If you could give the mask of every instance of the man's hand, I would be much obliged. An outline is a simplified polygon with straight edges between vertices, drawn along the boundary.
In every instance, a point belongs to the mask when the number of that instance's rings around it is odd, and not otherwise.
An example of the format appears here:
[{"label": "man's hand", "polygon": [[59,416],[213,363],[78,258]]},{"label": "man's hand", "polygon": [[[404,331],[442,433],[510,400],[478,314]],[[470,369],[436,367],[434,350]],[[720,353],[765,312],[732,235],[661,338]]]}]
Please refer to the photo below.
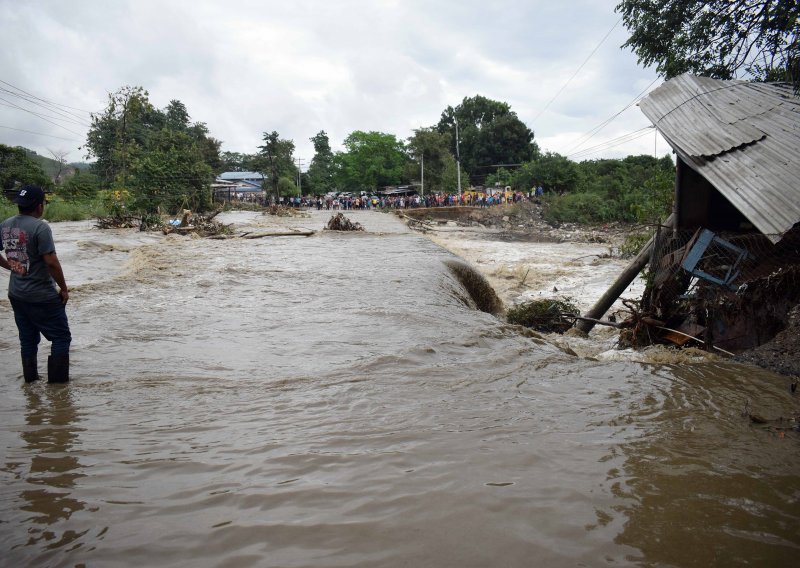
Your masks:
[{"label": "man's hand", "polygon": [[69,299],[69,290],[65,288],[59,290],[59,295],[63,304],[66,305]]}]

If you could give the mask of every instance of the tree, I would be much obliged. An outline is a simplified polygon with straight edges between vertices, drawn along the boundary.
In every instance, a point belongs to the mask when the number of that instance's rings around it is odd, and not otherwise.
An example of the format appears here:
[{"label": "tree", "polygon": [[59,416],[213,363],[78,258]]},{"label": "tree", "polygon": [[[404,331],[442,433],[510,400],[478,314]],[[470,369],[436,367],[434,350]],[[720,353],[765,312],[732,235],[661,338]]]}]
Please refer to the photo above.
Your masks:
[{"label": "tree", "polygon": [[74,174],[66,179],[57,189],[57,195],[67,200],[71,200],[85,198],[91,198],[96,196],[99,188],[99,180],[97,176],[90,172],[83,172],[79,169],[76,169]]},{"label": "tree", "polygon": [[393,135],[374,131],[370,132],[354,131],[345,140],[343,144],[347,151],[335,154],[336,178],[339,187],[351,190],[376,191],[380,187],[399,184],[403,179],[404,166],[408,160],[403,143]]},{"label": "tree", "polygon": [[62,179],[62,174],[64,174],[68,168],[66,158],[69,152],[64,150],[55,150],[48,148],[48,152],[52,155],[54,161],[57,162],[57,170],[54,176],[54,181],[57,185],[61,183]]},{"label": "tree", "polygon": [[220,153],[221,171],[235,171],[240,172],[252,170],[254,166],[252,164],[255,156],[243,153],[226,151]]},{"label": "tree", "polygon": [[293,141],[280,138],[277,130],[270,133],[264,132],[263,137],[265,144],[259,147],[260,151],[256,156],[253,162],[254,168],[270,181],[276,200],[280,198],[279,183],[280,178],[284,176],[294,180],[296,176],[296,167],[294,163],[293,154],[295,147]]},{"label": "tree", "polygon": [[531,173],[532,177],[532,185],[542,186],[545,191],[552,192],[560,194],[572,191],[576,188],[579,178],[578,171],[576,164],[565,157],[556,153],[548,152],[532,163]]},{"label": "tree", "polygon": [[329,138],[324,130],[310,138],[314,146],[315,153],[307,172],[307,178],[311,193],[319,195],[334,188],[334,156],[330,146]]},{"label": "tree", "polygon": [[150,103],[147,92],[143,88],[126,86],[109,96],[109,102],[103,114],[92,115],[92,125],[88,133],[86,146],[89,151],[89,157],[96,157],[93,169],[100,178],[104,187],[126,188],[131,165],[147,153],[153,138],[159,136],[162,130],[185,134],[199,150],[202,159],[213,171],[222,171],[223,164],[220,155],[221,142],[209,136],[207,126],[201,122],[192,123],[186,106],[178,100],[172,100],[163,111],[157,109]]},{"label": "tree", "polygon": [[414,179],[421,177],[421,171],[424,165],[424,191],[433,193],[446,192],[455,192],[457,185],[456,161],[449,148],[451,137],[449,133],[440,132],[434,127],[416,129],[412,137],[408,138],[407,149],[409,154],[414,161],[413,165]]},{"label": "tree", "polygon": [[204,161],[195,143],[187,133],[165,128],[152,136],[148,150],[139,157],[131,164],[128,183],[133,195],[134,205],[138,210],[149,213],[154,213],[164,210],[174,213],[183,207],[202,212],[211,206],[211,182],[214,174],[211,169]]},{"label": "tree", "polygon": [[189,128],[190,117],[186,107],[180,100],[171,100],[164,111],[165,117],[165,126],[173,130],[184,131]]},{"label": "tree", "polygon": [[163,117],[149,101],[148,92],[140,87],[125,86],[109,96],[108,105],[102,114],[93,114],[91,127],[87,135],[88,158],[96,158],[93,170],[99,176],[104,187],[116,186],[125,189],[130,166],[146,146],[148,137],[153,129],[159,129],[164,123]]},{"label": "tree", "polygon": [[278,180],[279,194],[282,195],[291,197],[298,196],[300,193],[299,188],[291,178],[283,176]]},{"label": "tree", "polygon": [[[517,116],[507,103],[496,101],[478,95],[471,98],[464,98],[461,104],[454,108],[449,106],[443,112],[436,127],[439,132],[448,134],[452,137],[450,145],[451,153],[459,158],[464,169],[468,172],[470,183],[481,184],[488,175],[494,173],[499,165],[529,161],[538,154],[538,148],[533,142],[534,134]],[[458,123],[458,148],[455,134],[456,122]]]},{"label": "tree", "polygon": [[797,90],[800,84],[800,3],[796,0],[623,0],[616,7],[631,35],[623,46],[631,48],[639,58],[639,62],[647,66],[655,64],[659,73],[668,79],[686,72],[722,79],[731,79],[742,73],[756,80],[782,80],[792,82]]},{"label": "tree", "polygon": [[12,147],[0,144],[0,188],[7,190],[13,189],[16,185],[35,184],[49,189],[52,185],[50,179],[46,175],[39,164],[29,157],[25,149],[20,147]]}]

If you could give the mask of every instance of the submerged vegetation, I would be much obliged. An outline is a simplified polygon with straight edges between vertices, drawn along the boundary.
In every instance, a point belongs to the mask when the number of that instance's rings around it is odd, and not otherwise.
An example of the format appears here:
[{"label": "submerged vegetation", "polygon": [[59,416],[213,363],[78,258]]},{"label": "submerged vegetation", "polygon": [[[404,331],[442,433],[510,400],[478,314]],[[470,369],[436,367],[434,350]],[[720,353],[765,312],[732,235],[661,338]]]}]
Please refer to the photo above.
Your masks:
[{"label": "submerged vegetation", "polygon": [[507,313],[507,321],[510,323],[525,326],[541,332],[547,332],[564,333],[574,324],[574,316],[579,316],[580,312],[570,297],[559,299],[544,299],[524,302],[509,309]]}]

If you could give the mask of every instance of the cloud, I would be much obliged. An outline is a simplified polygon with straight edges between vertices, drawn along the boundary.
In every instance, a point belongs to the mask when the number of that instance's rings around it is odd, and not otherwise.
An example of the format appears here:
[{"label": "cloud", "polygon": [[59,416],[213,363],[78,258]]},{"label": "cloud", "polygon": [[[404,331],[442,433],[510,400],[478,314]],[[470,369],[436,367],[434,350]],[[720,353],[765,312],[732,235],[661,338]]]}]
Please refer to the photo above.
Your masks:
[{"label": "cloud", "polygon": [[[232,0],[227,2],[151,0],[57,2],[53,0],[30,3],[2,0],[4,49],[0,55],[0,78],[43,99],[86,111],[101,112],[110,93],[127,84],[145,87],[153,104],[162,109],[174,98],[184,102],[194,120],[205,122],[226,151],[255,152],[264,132],[276,131],[295,142],[298,156],[309,162],[314,151],[308,138],[325,129],[335,148],[354,130],[378,130],[405,139],[417,128],[434,125],[445,108],[477,94],[509,103],[546,150],[560,150],[624,107],[655,78],[654,72],[638,66],[634,55],[619,48],[627,36],[621,24],[600,44],[619,17],[613,10],[616,0],[577,0],[566,4],[540,0],[459,1],[385,0],[302,0],[295,2]],[[86,127],[54,120],[59,126],[0,103],[0,143],[26,146],[45,154],[46,147],[69,145],[71,161],[81,159]],[[635,107],[602,131],[590,144],[637,130],[648,123]],[[592,157],[620,155],[645,151],[640,140]],[[15,99],[16,103],[41,113],[43,108]]]}]

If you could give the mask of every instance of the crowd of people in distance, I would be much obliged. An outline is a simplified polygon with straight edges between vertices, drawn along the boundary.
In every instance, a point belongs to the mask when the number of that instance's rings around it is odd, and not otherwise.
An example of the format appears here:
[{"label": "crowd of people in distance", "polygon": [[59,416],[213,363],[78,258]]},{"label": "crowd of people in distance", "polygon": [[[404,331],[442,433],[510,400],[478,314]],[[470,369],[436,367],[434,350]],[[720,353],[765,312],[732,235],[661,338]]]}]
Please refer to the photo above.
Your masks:
[{"label": "crowd of people in distance", "polygon": [[436,193],[421,196],[417,194],[407,195],[370,195],[330,194],[323,196],[308,196],[281,197],[276,201],[274,197],[269,197],[265,200],[261,195],[248,194],[239,201],[245,201],[271,205],[278,204],[295,208],[315,208],[319,210],[335,210],[400,209],[461,206],[489,207],[502,204],[519,202],[537,199],[543,193],[540,187],[528,193],[506,190],[489,193],[481,191],[466,191],[460,194]]}]

